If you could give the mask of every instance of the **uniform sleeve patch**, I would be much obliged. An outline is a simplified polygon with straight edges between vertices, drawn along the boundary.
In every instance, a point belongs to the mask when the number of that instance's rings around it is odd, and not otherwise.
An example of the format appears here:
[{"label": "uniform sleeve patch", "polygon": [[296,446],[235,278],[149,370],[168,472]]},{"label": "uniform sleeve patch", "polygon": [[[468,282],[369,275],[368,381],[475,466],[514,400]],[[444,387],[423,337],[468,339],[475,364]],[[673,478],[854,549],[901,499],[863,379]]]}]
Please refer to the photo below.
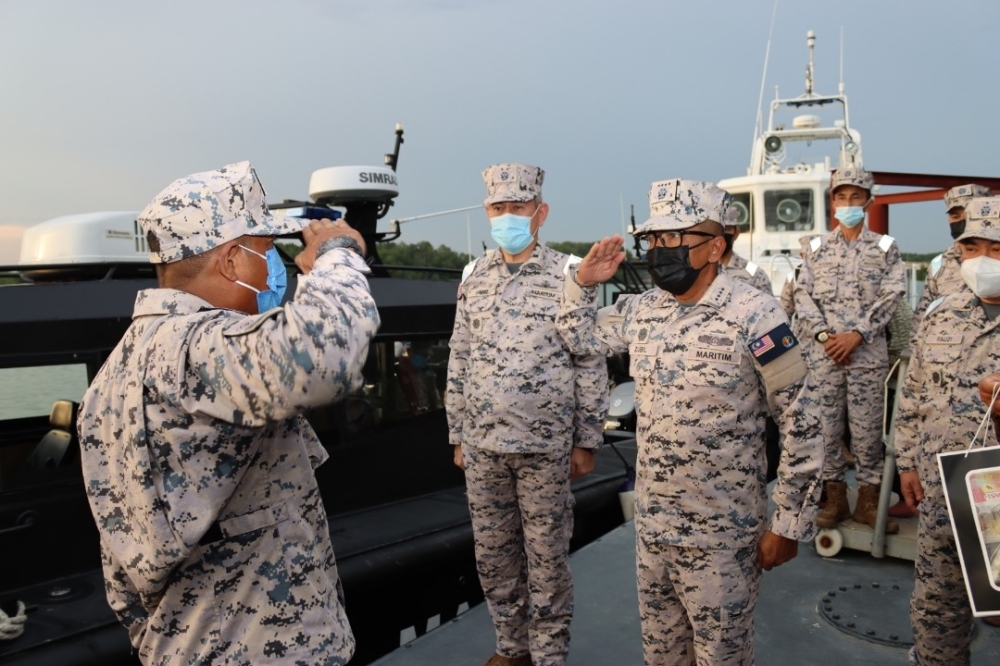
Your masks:
[{"label": "uniform sleeve patch", "polygon": [[750,351],[762,367],[779,358],[789,350],[799,345],[798,341],[786,323],[782,324],[750,343]]},{"label": "uniform sleeve patch", "polygon": [[756,264],[749,260],[746,267],[746,271],[752,276],[755,276],[759,268]]},{"label": "uniform sleeve patch", "polygon": [[583,258],[571,254],[568,258],[563,270],[563,274],[568,276],[569,272],[572,267],[581,263]]},{"label": "uniform sleeve patch", "polygon": [[878,246],[883,252],[887,253],[895,241],[893,237],[887,235],[883,235],[879,241]]},{"label": "uniform sleeve patch", "polygon": [[816,237],[810,241],[810,247],[812,252],[816,252],[820,247],[822,243],[822,237]]}]

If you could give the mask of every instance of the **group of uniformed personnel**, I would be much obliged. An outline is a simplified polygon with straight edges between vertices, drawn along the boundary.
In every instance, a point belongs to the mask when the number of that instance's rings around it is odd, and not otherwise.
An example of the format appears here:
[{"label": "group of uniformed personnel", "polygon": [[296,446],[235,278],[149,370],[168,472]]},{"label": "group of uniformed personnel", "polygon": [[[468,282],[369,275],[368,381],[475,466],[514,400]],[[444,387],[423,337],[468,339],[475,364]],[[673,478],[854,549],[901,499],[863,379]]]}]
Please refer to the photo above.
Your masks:
[{"label": "group of uniformed personnel", "polygon": [[[841,450],[846,416],[858,462],[859,499],[853,518],[873,525],[881,462],[881,383],[888,369],[885,329],[904,293],[900,253],[893,240],[863,226],[873,187],[871,174],[855,166],[836,171],[830,186],[839,228],[809,242],[787,306],[797,314],[793,329],[762,270],[732,253],[739,228],[729,213],[732,196],[711,183],[677,179],[652,183],[649,219],[635,230],[655,287],[597,310],[597,285],[613,277],[625,255],[620,235],[601,240],[582,260],[553,251],[537,241],[550,207],[542,199],[543,170],[524,164],[498,164],[483,171],[491,233],[499,248],[466,267],[459,289],[445,400],[455,464],[465,470],[477,568],[498,639],[488,666],[562,666],[567,658],[574,600],[567,555],[573,526],[571,479],[592,471],[609,395],[605,355],[629,352],[637,412],[636,561],[644,658],[647,664],[753,664],[753,619],[762,573],[795,557],[799,542],[849,516]],[[302,413],[354,390],[380,318],[367,286],[364,239],[343,222],[313,221],[302,230],[306,248],[295,260],[304,273],[293,298],[282,304],[286,278],[273,238],[299,228],[271,216],[253,168],[245,162],[179,179],[162,191],[140,215],[160,286],[139,293],[132,325],[84,397],[79,426],[84,477],[100,536],[108,599],[145,664],[346,664],[354,647],[314,469],[328,457]],[[967,218],[933,282],[941,297],[920,309],[912,362],[901,391],[897,443],[905,497],[914,509],[921,499],[912,663],[925,665],[968,663],[969,611],[933,454],[968,446],[977,416],[1000,382],[1000,353],[1000,202],[969,186],[948,195],[966,206]],[[774,419],[783,440],[772,517],[767,515],[765,419]],[[946,284],[945,267],[963,278]],[[816,517],[823,485],[828,501]]]},{"label": "group of uniformed personnel", "polygon": [[[910,365],[902,387],[896,424],[896,445],[903,495],[913,511],[920,510],[914,590],[911,601],[911,622],[916,643],[910,653],[910,663],[925,666],[968,664],[970,660],[971,613],[936,458],[939,453],[968,449],[983,418],[982,402],[988,403],[999,376],[985,377],[1000,368],[1000,197],[983,196],[985,188],[971,185],[952,189],[946,198],[956,243],[944,253],[924,289],[933,289],[925,306],[918,308]],[[994,414],[1000,414],[1000,405],[994,404]]]}]

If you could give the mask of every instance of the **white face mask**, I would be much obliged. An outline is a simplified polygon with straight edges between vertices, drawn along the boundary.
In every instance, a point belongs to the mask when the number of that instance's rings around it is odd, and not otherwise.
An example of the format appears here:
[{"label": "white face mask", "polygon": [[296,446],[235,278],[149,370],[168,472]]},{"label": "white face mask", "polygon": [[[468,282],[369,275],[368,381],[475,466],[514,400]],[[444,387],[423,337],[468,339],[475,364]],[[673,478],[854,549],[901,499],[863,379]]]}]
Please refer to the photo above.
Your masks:
[{"label": "white face mask", "polygon": [[979,256],[961,262],[961,274],[965,282],[976,295],[981,298],[1000,298],[1000,260],[985,256]]}]

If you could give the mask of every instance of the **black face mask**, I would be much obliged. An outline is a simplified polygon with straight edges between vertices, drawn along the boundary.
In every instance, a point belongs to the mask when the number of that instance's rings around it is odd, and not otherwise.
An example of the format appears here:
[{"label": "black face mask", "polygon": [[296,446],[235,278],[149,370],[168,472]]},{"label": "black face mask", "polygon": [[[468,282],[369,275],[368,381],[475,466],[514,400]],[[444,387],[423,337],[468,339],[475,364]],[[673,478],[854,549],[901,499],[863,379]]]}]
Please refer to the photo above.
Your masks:
[{"label": "black face mask", "polygon": [[[685,294],[691,288],[701,272],[708,265],[708,261],[700,268],[696,269],[691,265],[689,253],[692,247],[682,245],[676,248],[654,247],[647,251],[648,269],[655,285],[675,295]],[[709,239],[693,247],[701,245],[713,239]]]},{"label": "black face mask", "polygon": [[953,239],[957,240],[964,232],[966,224],[966,220],[963,220],[959,222],[950,223],[950,232]]},{"label": "black face mask", "polygon": [[726,245],[725,254],[730,254],[733,250],[733,245],[735,238],[735,234],[725,233],[727,234],[723,234],[725,241]]}]

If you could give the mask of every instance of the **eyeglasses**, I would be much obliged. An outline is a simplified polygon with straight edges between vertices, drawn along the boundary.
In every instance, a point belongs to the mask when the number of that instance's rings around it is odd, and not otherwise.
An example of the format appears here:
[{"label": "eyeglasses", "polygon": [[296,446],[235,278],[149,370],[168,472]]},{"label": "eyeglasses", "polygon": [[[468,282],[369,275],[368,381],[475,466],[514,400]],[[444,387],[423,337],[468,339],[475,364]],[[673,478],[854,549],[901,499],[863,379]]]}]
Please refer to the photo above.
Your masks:
[{"label": "eyeglasses", "polygon": [[654,247],[676,248],[682,245],[684,236],[689,235],[713,238],[717,236],[711,233],[699,231],[686,230],[684,231],[659,231],[649,232],[638,237],[639,246],[641,251],[645,252]]}]

